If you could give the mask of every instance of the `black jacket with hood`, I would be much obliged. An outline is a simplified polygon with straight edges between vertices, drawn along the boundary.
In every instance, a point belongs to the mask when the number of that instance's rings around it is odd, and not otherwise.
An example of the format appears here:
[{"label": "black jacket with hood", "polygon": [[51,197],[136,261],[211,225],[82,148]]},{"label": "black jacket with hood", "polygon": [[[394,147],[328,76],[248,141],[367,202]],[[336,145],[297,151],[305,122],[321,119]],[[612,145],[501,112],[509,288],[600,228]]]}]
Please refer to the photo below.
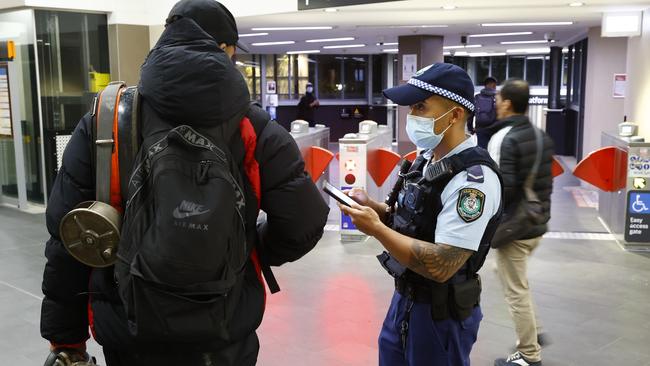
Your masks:
[{"label": "black jacket with hood", "polygon": [[[311,250],[322,236],[329,209],[304,169],[304,163],[295,142],[288,132],[269,117],[260,107],[250,104],[250,96],[242,76],[216,42],[192,20],[185,18],[168,25],[157,44],[142,65],[139,91],[142,98],[142,138],[179,124],[188,124],[203,133],[227,137],[233,157],[243,165],[247,144],[255,143],[254,158],[259,167],[261,201],[258,206],[267,213],[267,222],[256,229],[258,205],[252,182],[245,176],[248,237],[255,243],[261,262],[275,266],[298,259]],[[45,296],[42,304],[41,335],[55,345],[72,345],[86,342],[89,325],[99,343],[108,348],[124,350],[144,347],[134,342],[128,332],[125,315],[113,281],[112,269],[92,269],[75,260],[62,245],[59,234],[59,224],[63,216],[81,202],[95,198],[92,146],[92,119],[89,113],[81,119],[64,153],[63,162],[50,195],[46,215],[47,227],[51,236],[45,247],[46,262],[42,288]],[[230,330],[233,341],[247,337],[260,325],[264,308],[264,288],[257,266],[250,260],[245,273],[245,283]],[[254,125],[253,139],[243,140],[239,125],[245,115]],[[154,345],[158,350],[165,345]],[[209,348],[214,345],[196,345]]]},{"label": "black jacket with hood", "polygon": [[[505,202],[504,213],[506,217],[513,212],[517,205],[524,197],[523,186],[535,162],[537,147],[535,129],[526,115],[514,115],[495,123],[490,130],[492,136],[488,145],[488,151],[499,166],[503,180]],[[551,194],[553,187],[553,180],[551,169],[554,149],[552,139],[542,131],[543,137],[542,159],[533,185],[533,189],[542,203],[546,222],[550,219]],[[533,228],[519,239],[531,239],[543,235],[547,230],[547,223],[533,227]]]}]

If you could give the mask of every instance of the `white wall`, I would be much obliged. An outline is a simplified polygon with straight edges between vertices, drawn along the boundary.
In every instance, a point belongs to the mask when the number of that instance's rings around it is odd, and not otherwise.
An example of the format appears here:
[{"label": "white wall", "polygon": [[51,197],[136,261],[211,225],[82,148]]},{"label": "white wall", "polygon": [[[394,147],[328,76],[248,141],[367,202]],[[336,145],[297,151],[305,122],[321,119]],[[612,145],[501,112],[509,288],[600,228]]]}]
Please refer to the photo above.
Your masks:
[{"label": "white wall", "polygon": [[583,156],[601,147],[601,131],[617,131],[618,124],[623,121],[624,111],[624,99],[613,98],[613,74],[626,72],[627,46],[628,41],[626,37],[602,38],[600,27],[590,28],[588,35],[588,54],[585,99],[585,108],[583,150]]},{"label": "white wall", "polygon": [[639,131],[639,135],[644,136],[646,141],[650,141],[650,10],[646,10],[643,15],[642,35],[639,37],[632,37],[628,40],[627,63],[628,82],[624,107],[625,114],[628,116],[628,120],[636,123],[640,126]]},{"label": "white wall", "polygon": [[[39,8],[61,9],[88,12],[94,12],[109,13],[109,24],[123,24],[150,25],[163,24],[168,12],[178,0],[1,0],[0,9],[24,6]],[[235,17],[240,17],[297,11],[297,0],[222,0],[221,3],[228,7]]]}]

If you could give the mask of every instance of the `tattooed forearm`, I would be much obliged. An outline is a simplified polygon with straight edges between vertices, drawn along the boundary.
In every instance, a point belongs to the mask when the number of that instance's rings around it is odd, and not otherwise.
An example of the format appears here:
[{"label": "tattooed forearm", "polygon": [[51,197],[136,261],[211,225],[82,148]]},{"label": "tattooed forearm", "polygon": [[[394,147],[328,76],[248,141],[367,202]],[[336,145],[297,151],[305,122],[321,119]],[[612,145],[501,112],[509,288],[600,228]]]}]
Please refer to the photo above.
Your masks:
[{"label": "tattooed forearm", "polygon": [[410,247],[411,255],[409,261],[408,267],[419,274],[435,281],[440,282],[445,282],[454,275],[467,260],[472,255],[472,251],[465,249],[444,244],[435,244],[424,242],[417,240],[413,240]]}]

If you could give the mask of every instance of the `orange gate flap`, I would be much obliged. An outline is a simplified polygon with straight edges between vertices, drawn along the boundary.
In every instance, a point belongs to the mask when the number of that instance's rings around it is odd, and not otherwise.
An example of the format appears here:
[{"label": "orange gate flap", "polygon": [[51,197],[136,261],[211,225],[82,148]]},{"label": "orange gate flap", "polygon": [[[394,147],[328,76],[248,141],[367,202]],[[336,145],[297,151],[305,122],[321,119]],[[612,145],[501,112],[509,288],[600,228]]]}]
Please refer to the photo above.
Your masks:
[{"label": "orange gate flap", "polygon": [[404,156],[404,159],[408,160],[412,163],[416,159],[418,154],[417,150],[416,150],[409,153]]},{"label": "orange gate flap", "polygon": [[558,176],[563,174],[565,171],[564,169],[556,157],[553,157],[552,163],[551,166],[552,177],[554,178]]},{"label": "orange gate flap", "polygon": [[318,181],[318,180],[328,167],[334,156],[332,152],[317,146],[313,146],[308,149],[305,158],[305,169],[310,175],[314,183]]},{"label": "orange gate flap", "polygon": [[578,163],[573,172],[575,176],[595,186],[604,191],[615,192],[626,187],[627,165],[627,152],[617,147],[609,146],[597,150],[592,152],[580,162]]},{"label": "orange gate flap", "polygon": [[378,187],[381,187],[385,181],[390,175],[398,163],[401,159],[400,155],[397,154],[390,150],[382,148],[370,151],[368,155],[367,168],[368,172]]}]

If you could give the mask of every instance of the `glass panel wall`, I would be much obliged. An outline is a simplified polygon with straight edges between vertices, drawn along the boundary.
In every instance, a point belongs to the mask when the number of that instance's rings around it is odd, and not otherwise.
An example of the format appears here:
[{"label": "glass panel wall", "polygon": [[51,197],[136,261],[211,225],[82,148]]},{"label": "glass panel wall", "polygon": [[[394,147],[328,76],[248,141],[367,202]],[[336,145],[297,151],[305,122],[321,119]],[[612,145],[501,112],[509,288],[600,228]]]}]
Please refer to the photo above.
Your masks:
[{"label": "glass panel wall", "polygon": [[321,55],[317,57],[318,63],[318,97],[321,99],[343,99],[343,82],[341,62],[341,57],[333,55]]},{"label": "glass panel wall", "polygon": [[67,135],[71,133],[82,116],[89,111],[94,95],[110,81],[108,49],[107,22],[106,15],[36,10],[35,15],[41,97],[46,163],[48,188],[53,181],[57,166],[55,159],[57,155],[55,141],[57,135]]},{"label": "glass panel wall", "polygon": [[[0,40],[14,40],[16,47],[16,55],[15,59],[0,66],[2,76],[0,82],[0,180],[1,194],[17,198],[18,191],[16,169],[16,160],[13,134],[18,130],[22,131],[21,141],[24,160],[26,199],[35,203],[44,203],[44,184],[43,186],[41,139],[37,94],[37,81],[34,48],[34,32],[33,13],[30,9],[0,14],[0,29],[8,31],[0,33]],[[13,105],[10,101],[9,88],[18,92],[18,105]],[[21,127],[17,129],[10,117],[19,116]],[[9,67],[14,71],[9,73]]]},{"label": "glass panel wall", "polygon": [[343,57],[344,78],[343,82],[344,86],[344,99],[362,99],[366,98],[366,85],[367,81],[366,77],[367,67],[367,56],[352,56],[350,57]]}]

